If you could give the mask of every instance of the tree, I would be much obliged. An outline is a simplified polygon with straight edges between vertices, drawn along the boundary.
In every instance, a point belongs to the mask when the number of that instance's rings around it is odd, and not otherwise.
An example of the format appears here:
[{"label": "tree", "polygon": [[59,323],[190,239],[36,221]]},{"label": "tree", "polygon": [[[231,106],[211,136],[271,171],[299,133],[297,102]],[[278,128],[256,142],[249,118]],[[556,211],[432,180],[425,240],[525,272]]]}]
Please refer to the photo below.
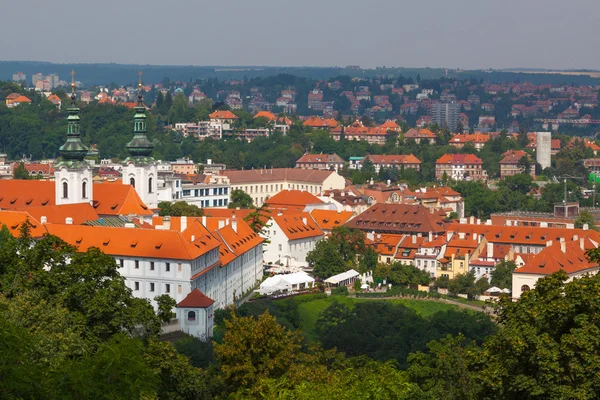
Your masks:
[{"label": "tree", "polygon": [[228,208],[233,209],[231,208],[236,208],[247,209],[253,207],[253,201],[252,197],[247,194],[247,193],[240,189],[235,189],[231,191],[230,197],[230,201],[228,204]]},{"label": "tree", "polygon": [[157,304],[157,315],[160,320],[164,323],[168,323],[175,317],[175,313],[172,311],[175,307],[177,303],[172,297],[166,294],[154,297]]},{"label": "tree", "polygon": [[267,225],[270,218],[269,215],[271,211],[270,210],[267,203],[264,203],[261,207],[255,208],[251,213],[247,215],[244,219],[255,233],[261,233]]},{"label": "tree", "polygon": [[372,266],[373,257],[372,253],[366,253],[365,238],[363,231],[347,228],[349,227],[341,226],[333,229],[330,237],[322,240],[317,243],[314,250],[310,251],[307,255],[307,261],[313,269],[313,273],[317,276],[324,279],[352,268],[360,268],[356,266],[364,256],[369,257],[364,261],[363,266]]},{"label": "tree", "polygon": [[528,174],[531,172],[531,162],[528,156],[523,156],[519,159],[518,166],[523,172],[523,173]]},{"label": "tree", "polygon": [[14,179],[22,179],[26,180],[31,179],[31,177],[29,173],[26,169],[23,162],[20,162],[18,166],[14,168],[14,174],[13,172]]},{"label": "tree", "polygon": [[159,216],[187,216],[194,217],[203,216],[204,214],[203,210],[198,207],[199,206],[189,204],[184,201],[178,201],[173,203],[167,201],[159,202],[158,207],[160,209]]},{"label": "tree", "polygon": [[429,273],[417,267],[399,262],[395,262],[392,264],[383,264],[379,265],[376,272],[376,276],[386,280],[394,285],[397,285],[407,287],[421,285],[427,285],[431,280]]},{"label": "tree", "polygon": [[267,312],[255,319],[251,317],[239,317],[235,316],[225,321],[226,330],[222,344],[215,343],[214,349],[224,380],[235,389],[242,387],[251,387],[261,379],[282,377],[299,359],[299,352],[301,348],[301,340],[299,334],[288,331],[276,322],[275,318]]},{"label": "tree", "polygon": [[595,229],[595,222],[594,218],[590,212],[584,210],[579,213],[579,215],[575,221],[575,228],[581,229],[586,223],[590,229]]},{"label": "tree", "polygon": [[484,292],[490,286],[486,278],[482,277],[478,281],[472,271],[464,274],[459,274],[452,279],[448,283],[448,289],[449,293],[454,295],[461,294],[467,294],[468,298],[472,299]]},{"label": "tree", "polygon": [[491,274],[491,285],[502,289],[506,288],[511,289],[512,287],[512,274],[517,266],[513,261],[509,261],[503,260],[496,264]]}]

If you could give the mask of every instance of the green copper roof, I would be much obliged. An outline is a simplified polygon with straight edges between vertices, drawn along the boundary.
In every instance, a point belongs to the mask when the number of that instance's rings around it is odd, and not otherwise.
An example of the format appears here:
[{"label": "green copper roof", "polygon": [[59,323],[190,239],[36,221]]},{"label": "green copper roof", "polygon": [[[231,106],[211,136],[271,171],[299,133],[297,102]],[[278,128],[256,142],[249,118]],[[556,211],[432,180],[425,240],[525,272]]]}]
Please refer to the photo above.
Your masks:
[{"label": "green copper roof", "polygon": [[83,161],[89,150],[80,140],[79,109],[75,105],[75,95],[73,94],[71,98],[71,106],[68,110],[68,114],[67,122],[68,120],[67,140],[65,144],[59,148],[60,154],[65,161],[71,164]]},{"label": "green copper roof", "polygon": [[146,136],[147,131],[146,126],[146,116],[145,112],[146,110],[142,100],[142,87],[140,82],[140,87],[138,97],[138,103],[135,109],[134,124],[134,137],[126,146],[127,149],[131,157],[128,159],[133,159],[139,161],[150,161],[152,160],[151,156],[154,146],[148,139]]}]

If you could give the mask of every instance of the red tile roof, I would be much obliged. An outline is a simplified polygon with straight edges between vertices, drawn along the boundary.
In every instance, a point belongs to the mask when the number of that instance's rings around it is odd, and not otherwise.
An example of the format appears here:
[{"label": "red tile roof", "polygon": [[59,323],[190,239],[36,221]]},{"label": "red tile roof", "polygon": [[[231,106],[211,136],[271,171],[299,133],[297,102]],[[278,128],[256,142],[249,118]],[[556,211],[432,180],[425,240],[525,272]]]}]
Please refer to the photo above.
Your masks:
[{"label": "red tile roof", "polygon": [[344,225],[349,227],[363,230],[368,232],[372,231],[384,233],[405,233],[410,234],[415,233],[428,234],[429,232],[436,233],[445,233],[447,224],[439,213],[433,213],[425,207],[420,205],[394,204],[376,204],[354,218]]},{"label": "red tile roof", "polygon": [[421,164],[420,160],[412,154],[406,155],[368,155],[367,157],[375,164],[395,164],[399,165],[406,164]]},{"label": "red tile roof", "polygon": [[454,165],[473,164],[482,164],[482,160],[474,154],[445,154],[436,161],[436,164],[450,164]]},{"label": "red tile roof", "polygon": [[500,164],[508,164],[515,165],[519,164],[520,161],[522,157],[525,157],[530,158],[529,154],[524,151],[520,150],[510,150],[504,153],[503,154],[504,158],[500,161]]},{"label": "red tile roof", "polygon": [[217,110],[209,115],[210,119],[238,119],[238,118],[235,114],[228,110]]},{"label": "red tile roof", "polygon": [[300,213],[296,214],[290,214],[276,215],[272,216],[274,221],[283,231],[289,240],[294,240],[312,237],[322,236],[324,233],[308,213]]},{"label": "red tile roof", "polygon": [[211,299],[196,288],[194,288],[181,302],[177,304],[177,308],[206,308],[212,305],[215,301]]},{"label": "red tile roof", "polygon": [[354,214],[353,212],[349,211],[323,210],[315,209],[310,212],[310,214],[317,224],[322,230],[331,230],[336,227],[340,226],[346,223]]},{"label": "red tile roof", "polygon": [[146,215],[150,216],[154,214],[143,202],[133,187],[129,185],[125,185],[120,182],[109,183],[109,182],[94,184],[93,189],[93,205],[99,215]]},{"label": "red tile roof", "polygon": [[578,273],[593,268],[598,268],[598,263],[592,263],[588,261],[583,250],[580,247],[578,241],[572,241],[565,244],[566,253],[561,250],[561,243],[556,243],[543,249],[540,253],[531,258],[526,264],[514,271],[514,273],[534,274],[543,275],[549,275],[560,270],[564,270],[568,274]]},{"label": "red tile roof", "polygon": [[270,121],[276,120],[277,118],[272,112],[268,111],[259,111],[253,118],[253,119],[260,118],[260,117],[268,119]]},{"label": "red tile roof", "polygon": [[336,154],[311,154],[305,153],[302,157],[297,160],[296,163],[339,163],[343,164],[344,160]]},{"label": "red tile roof", "polygon": [[274,168],[272,169],[237,170],[226,170],[221,173],[228,177],[232,185],[259,182],[278,182],[282,181],[316,183],[322,183],[335,171],[321,170],[302,169],[296,168]]},{"label": "red tile roof", "polygon": [[323,204],[322,200],[307,191],[291,190],[283,190],[266,200],[265,203],[271,208],[277,209],[281,208],[286,209],[295,209],[298,211],[303,211],[306,206],[310,204]]},{"label": "red tile roof", "polygon": [[28,213],[24,211],[14,211],[0,210],[0,228],[5,225],[12,235],[16,237],[20,236],[20,229],[23,223],[27,221],[31,224],[30,231],[31,236],[34,238],[42,237],[46,232],[44,226],[37,220]]}]

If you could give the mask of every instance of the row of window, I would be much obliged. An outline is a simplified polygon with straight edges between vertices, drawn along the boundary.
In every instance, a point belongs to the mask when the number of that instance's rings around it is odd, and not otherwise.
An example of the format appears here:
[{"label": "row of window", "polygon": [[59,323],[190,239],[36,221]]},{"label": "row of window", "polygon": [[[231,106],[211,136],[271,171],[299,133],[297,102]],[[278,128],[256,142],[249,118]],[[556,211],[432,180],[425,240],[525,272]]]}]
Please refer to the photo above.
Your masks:
[{"label": "row of window", "polygon": [[[153,179],[154,178],[150,177],[148,179],[148,193],[153,193],[153,186],[152,188],[153,183]],[[130,185],[135,188],[135,179],[136,178],[132,177],[130,179]]]},{"label": "row of window", "polygon": [[211,196],[219,196],[228,195],[229,188],[225,187],[218,188],[196,189],[187,189],[183,190],[183,197],[190,196],[198,197]]},{"label": "row of window", "polygon": [[[154,271],[155,269],[155,262],[153,261],[149,261],[151,262],[147,262],[148,266],[149,271]],[[165,264],[165,272],[170,272],[171,270],[171,263],[167,262]],[[134,260],[134,269],[140,269],[140,261],[138,260]],[[183,267],[181,263],[177,263],[178,272],[182,272]],[[124,268],[124,259],[120,259],[119,262],[120,268]]]},{"label": "row of window", "polygon": [[[152,282],[148,282],[147,287],[149,292],[155,292],[156,287],[156,283]],[[164,284],[163,293],[167,293],[170,294],[171,292],[171,284]],[[140,282],[135,280],[134,285],[134,291],[140,291]],[[182,285],[177,285],[177,294],[182,294],[183,289]]]},{"label": "row of window", "polygon": [[[240,189],[245,191],[250,194],[269,193],[278,192],[284,190],[284,184],[272,184],[268,185],[259,185],[249,186],[245,188],[241,187],[237,187],[234,189]],[[290,184],[288,183],[285,189],[298,190],[306,190],[312,193],[319,193],[319,188],[313,185],[295,184]]]}]

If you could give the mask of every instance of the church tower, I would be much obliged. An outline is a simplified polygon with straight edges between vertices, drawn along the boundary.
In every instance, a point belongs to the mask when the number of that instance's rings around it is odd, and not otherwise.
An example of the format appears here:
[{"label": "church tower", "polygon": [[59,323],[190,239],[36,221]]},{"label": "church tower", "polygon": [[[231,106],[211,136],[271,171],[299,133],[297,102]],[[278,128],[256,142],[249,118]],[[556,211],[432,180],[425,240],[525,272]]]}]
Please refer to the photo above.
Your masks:
[{"label": "church tower", "polygon": [[157,192],[158,188],[157,178],[158,170],[157,164],[151,156],[154,146],[147,138],[146,117],[145,113],[146,109],[143,103],[141,71],[139,77],[138,105],[135,107],[134,126],[134,137],[126,146],[130,155],[125,161],[122,172],[123,184],[128,184],[133,186],[144,203],[151,208],[156,208],[158,204]]},{"label": "church tower", "polygon": [[83,158],[88,154],[88,149],[80,140],[79,109],[75,103],[76,98],[75,94],[74,71],[72,71],[71,93],[71,107],[67,109],[68,113],[68,120],[67,140],[65,144],[58,149],[63,159],[55,166],[55,203],[59,205],[63,204],[88,203],[92,204],[93,200],[92,169]]}]

